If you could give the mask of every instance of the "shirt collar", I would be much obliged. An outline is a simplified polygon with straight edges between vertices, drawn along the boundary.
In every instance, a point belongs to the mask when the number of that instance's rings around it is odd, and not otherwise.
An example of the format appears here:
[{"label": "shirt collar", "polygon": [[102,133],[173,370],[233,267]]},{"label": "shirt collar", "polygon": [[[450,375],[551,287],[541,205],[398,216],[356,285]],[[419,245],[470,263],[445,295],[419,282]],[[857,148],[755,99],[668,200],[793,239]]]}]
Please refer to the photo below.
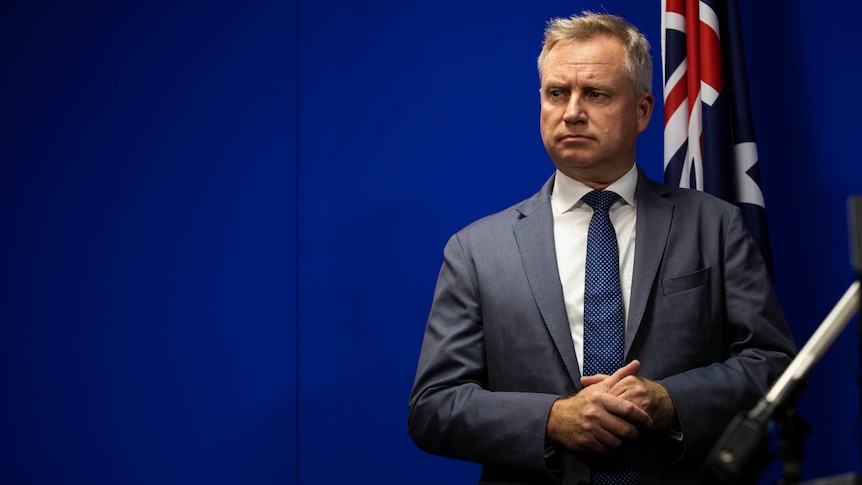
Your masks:
[{"label": "shirt collar", "polygon": [[[551,201],[555,213],[560,214],[566,212],[582,204],[581,198],[593,189],[583,183],[569,177],[557,170],[552,191]],[[636,208],[635,193],[638,177],[636,165],[634,163],[632,168],[624,175],[608,186],[605,190],[610,190],[616,192],[624,202]]]}]

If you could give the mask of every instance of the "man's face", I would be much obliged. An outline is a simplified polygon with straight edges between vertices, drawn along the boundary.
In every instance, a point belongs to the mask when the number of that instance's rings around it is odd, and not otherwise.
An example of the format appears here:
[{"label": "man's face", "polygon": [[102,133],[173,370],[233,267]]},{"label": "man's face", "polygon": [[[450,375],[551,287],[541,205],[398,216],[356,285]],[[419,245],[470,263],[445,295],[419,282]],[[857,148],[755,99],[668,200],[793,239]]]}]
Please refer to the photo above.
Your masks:
[{"label": "man's face", "polygon": [[636,97],[632,83],[625,73],[623,44],[614,37],[602,35],[591,39],[557,43],[546,56],[541,75],[541,113],[540,128],[545,147],[557,168],[566,175],[596,188],[603,188],[627,172],[635,161],[637,136],[647,128],[654,102],[653,97],[647,93]]}]

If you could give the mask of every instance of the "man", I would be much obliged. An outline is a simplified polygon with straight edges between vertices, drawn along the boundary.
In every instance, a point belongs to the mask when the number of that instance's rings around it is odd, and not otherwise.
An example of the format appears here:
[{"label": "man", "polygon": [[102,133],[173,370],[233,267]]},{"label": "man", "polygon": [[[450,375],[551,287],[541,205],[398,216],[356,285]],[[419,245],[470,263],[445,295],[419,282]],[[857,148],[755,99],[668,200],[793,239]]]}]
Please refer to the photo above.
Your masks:
[{"label": "man", "polygon": [[[588,14],[549,22],[539,60],[542,140],[557,170],[537,194],[512,208],[479,220],[454,235],[446,246],[410,400],[409,432],[421,450],[483,464],[481,484],[561,484],[596,483],[697,484],[703,477],[703,459],[734,415],[753,406],[790,362],[795,348],[762,259],[746,231],[738,208],[704,193],[667,186],[648,180],[636,164],[636,139],[648,126],[654,104],[649,44],[642,34],[618,16]],[[591,221],[603,212],[612,224],[610,242],[602,242],[611,270],[596,271]],[[591,197],[610,193],[611,209],[592,209]],[[596,340],[618,333],[619,357],[603,356],[615,343]],[[595,290],[594,278],[604,278],[614,291]]]}]

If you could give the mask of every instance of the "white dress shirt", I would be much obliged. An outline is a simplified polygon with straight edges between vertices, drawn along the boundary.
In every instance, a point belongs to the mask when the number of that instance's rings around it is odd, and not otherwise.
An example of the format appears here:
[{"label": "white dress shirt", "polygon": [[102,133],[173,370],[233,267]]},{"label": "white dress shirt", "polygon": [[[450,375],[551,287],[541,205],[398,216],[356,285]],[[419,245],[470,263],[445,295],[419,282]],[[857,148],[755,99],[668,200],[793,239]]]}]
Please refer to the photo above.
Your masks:
[{"label": "white dress shirt", "polygon": [[[566,176],[557,170],[551,197],[554,221],[555,248],[568,319],[579,366],[583,369],[584,300],[586,252],[588,228],[594,210],[580,199],[593,189],[582,183]],[[635,191],[639,174],[633,163],[632,169],[605,189],[616,192],[621,198],[610,207],[609,215],[617,236],[620,260],[620,272],[624,319],[627,324],[635,250],[636,210]]]}]

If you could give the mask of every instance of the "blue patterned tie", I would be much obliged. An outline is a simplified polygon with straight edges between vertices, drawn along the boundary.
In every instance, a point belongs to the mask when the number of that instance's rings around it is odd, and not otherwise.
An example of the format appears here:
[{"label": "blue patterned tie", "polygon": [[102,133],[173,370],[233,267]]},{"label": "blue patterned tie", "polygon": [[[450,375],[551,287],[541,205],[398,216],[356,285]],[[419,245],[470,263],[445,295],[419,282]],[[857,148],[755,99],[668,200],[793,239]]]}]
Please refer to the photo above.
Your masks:
[{"label": "blue patterned tie", "polygon": [[[592,191],[581,199],[593,208],[594,212],[590,222],[588,235],[585,274],[584,327],[584,364],[583,375],[605,374],[610,375],[623,366],[624,352],[624,323],[619,271],[619,254],[616,234],[609,217],[609,208],[620,196],[612,191]],[[637,483],[634,467],[634,457],[629,446],[625,446],[597,459],[593,466],[591,480],[594,485],[632,485]]]}]

